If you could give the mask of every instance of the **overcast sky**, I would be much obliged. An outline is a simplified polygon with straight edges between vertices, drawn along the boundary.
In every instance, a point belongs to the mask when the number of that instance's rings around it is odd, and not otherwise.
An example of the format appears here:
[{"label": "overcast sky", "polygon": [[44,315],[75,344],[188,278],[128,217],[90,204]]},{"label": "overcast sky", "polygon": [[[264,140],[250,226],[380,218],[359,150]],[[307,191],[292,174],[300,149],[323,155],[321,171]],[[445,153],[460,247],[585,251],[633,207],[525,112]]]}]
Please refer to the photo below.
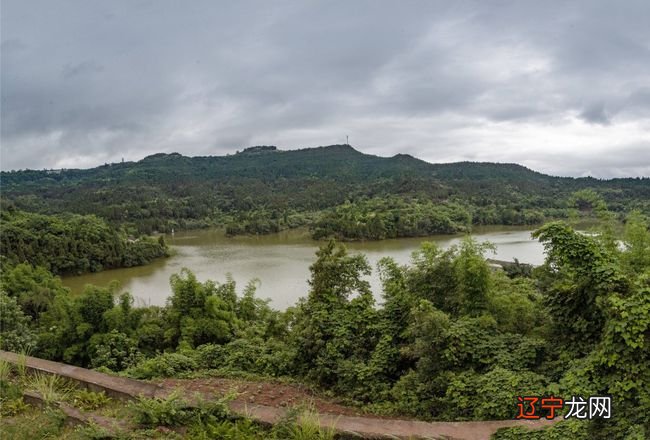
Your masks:
[{"label": "overcast sky", "polygon": [[286,149],[343,143],[349,134],[351,144],[360,151],[383,156],[407,153],[431,162],[472,161],[516,162],[552,175],[611,177],[618,176],[650,176],[650,1],[390,1],[176,1],[2,0],[1,21],[2,169],[88,167],[119,160],[138,160],[151,153],[176,151],[186,155],[223,155],[251,145],[274,145]]}]

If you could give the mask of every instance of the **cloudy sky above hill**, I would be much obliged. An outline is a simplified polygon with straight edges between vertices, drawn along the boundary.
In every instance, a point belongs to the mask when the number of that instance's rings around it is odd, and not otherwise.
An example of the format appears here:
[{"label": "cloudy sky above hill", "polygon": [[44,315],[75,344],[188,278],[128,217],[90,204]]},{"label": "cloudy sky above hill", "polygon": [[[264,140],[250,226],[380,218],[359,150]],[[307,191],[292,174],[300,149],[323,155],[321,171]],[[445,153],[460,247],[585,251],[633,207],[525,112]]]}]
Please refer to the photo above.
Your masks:
[{"label": "cloudy sky above hill", "polygon": [[137,160],[151,153],[176,151],[186,155],[223,155],[251,145],[275,145],[284,149],[344,143],[347,135],[355,149],[383,156],[407,153],[431,162],[472,161],[516,162],[552,175],[650,176],[650,1],[519,1],[197,1],[2,0],[1,17],[1,169],[90,167],[122,159]]}]

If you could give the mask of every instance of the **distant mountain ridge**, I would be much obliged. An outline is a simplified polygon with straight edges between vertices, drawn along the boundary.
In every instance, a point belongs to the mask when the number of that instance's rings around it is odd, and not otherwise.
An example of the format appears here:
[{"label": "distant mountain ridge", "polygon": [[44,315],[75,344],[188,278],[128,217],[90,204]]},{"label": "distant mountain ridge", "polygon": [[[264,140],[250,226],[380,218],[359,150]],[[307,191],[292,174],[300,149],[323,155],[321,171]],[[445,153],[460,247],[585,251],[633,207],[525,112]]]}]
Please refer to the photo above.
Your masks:
[{"label": "distant mountain ridge", "polygon": [[[601,194],[612,210],[622,212],[635,208],[649,212],[650,178],[632,178],[604,180],[589,178],[551,177],[517,164],[480,162],[430,163],[406,154],[384,157],[362,153],[348,145],[332,145],[297,150],[281,150],[273,146],[257,146],[226,156],[184,156],[178,153],[157,153],[136,162],[113,163],[89,169],[11,171],[1,173],[3,198],[20,209],[45,213],[75,212],[97,214],[112,222],[132,224],[143,230],[167,230],[171,227],[189,227],[245,220],[242,213],[256,211],[291,224],[290,216],[298,212],[314,212],[335,207],[345,202],[392,196],[436,203],[458,202],[470,210],[475,221],[491,223],[502,217],[504,210],[515,211],[507,218],[523,218],[522,209],[539,210],[533,218],[541,218],[544,210],[552,217],[555,210],[566,209],[571,192],[591,188]],[[479,210],[497,210],[487,221]]]},{"label": "distant mountain ridge", "polygon": [[[325,161],[331,167],[317,168],[321,171],[332,172],[331,166],[340,167],[354,167],[360,169],[368,169],[373,166],[383,171],[408,171],[417,173],[432,172],[444,177],[459,178],[477,176],[489,172],[509,170],[513,172],[548,177],[552,177],[529,169],[522,165],[513,163],[473,162],[468,161],[449,163],[430,163],[407,154],[399,153],[391,157],[383,157],[360,152],[349,145],[339,144],[334,145],[292,150],[281,150],[274,146],[259,146],[249,147],[240,152],[223,156],[185,156],[177,152],[152,154],[136,162],[113,163],[87,169],[73,169],[57,170],[64,176],[87,176],[106,171],[119,174],[120,171],[136,168],[146,168],[150,166],[170,165],[179,166],[179,171],[188,171],[188,166],[208,166],[220,171],[226,166],[234,173],[249,167],[256,169],[298,165],[297,172],[307,170],[322,164],[317,162]],[[59,179],[49,170],[28,170],[18,171],[2,171],[2,177],[8,179],[7,184],[15,181],[11,176],[18,175],[23,177]],[[254,157],[263,154],[263,158]]]}]

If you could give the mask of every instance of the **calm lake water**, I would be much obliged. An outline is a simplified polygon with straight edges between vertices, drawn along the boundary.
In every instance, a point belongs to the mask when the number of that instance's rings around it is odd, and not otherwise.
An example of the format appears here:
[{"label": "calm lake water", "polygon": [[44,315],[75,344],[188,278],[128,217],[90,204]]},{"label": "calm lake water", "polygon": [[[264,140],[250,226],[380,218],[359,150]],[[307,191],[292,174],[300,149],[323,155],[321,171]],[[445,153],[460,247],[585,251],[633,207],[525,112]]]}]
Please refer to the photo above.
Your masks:
[{"label": "calm lake water", "polygon": [[[321,243],[311,240],[306,230],[294,230],[266,236],[226,237],[222,230],[195,230],[164,236],[175,252],[171,257],[157,260],[146,266],[105,271],[97,273],[64,278],[63,283],[75,293],[81,292],[86,284],[105,285],[112,280],[120,281],[122,288],[134,296],[138,305],[163,305],[171,292],[169,281],[170,276],[185,267],[193,271],[201,281],[209,279],[224,282],[228,273],[232,274],[240,292],[248,281],[257,278],[260,283],[256,294],[262,298],[269,298],[274,309],[283,309],[294,304],[300,297],[308,295],[309,266],[315,261],[315,252]],[[530,238],[531,229],[518,227],[490,227],[474,229],[473,237],[479,241],[489,241],[497,246],[497,252],[486,257],[511,261],[516,257],[521,263],[542,264],[544,257],[542,244]],[[398,239],[370,242],[346,243],[351,252],[364,253],[374,270],[369,281],[378,300],[381,294],[381,286],[376,268],[377,263],[382,257],[390,256],[400,263],[408,263],[412,252],[424,241],[434,241],[441,247],[446,248],[461,241],[462,236],[439,235],[428,237]]]}]

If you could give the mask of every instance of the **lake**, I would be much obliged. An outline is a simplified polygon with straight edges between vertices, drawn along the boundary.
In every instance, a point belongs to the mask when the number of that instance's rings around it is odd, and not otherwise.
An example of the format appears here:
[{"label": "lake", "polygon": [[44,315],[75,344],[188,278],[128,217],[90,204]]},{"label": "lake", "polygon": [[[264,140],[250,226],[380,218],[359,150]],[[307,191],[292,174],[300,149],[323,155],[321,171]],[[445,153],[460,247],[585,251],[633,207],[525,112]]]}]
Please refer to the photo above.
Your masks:
[{"label": "lake", "polygon": [[[81,292],[86,284],[105,285],[112,280],[118,280],[124,290],[129,291],[136,298],[136,305],[163,305],[171,292],[169,281],[170,276],[185,267],[193,271],[199,280],[211,279],[220,282],[225,281],[228,273],[232,274],[240,292],[248,281],[257,278],[260,283],[256,294],[262,298],[270,298],[273,308],[284,309],[294,304],[301,297],[308,294],[309,267],[315,260],[315,252],[321,243],[311,240],[307,230],[292,230],[270,235],[226,237],[221,229],[208,229],[182,232],[164,236],[174,253],[171,257],[157,260],[148,265],[63,278],[63,283],[75,293]],[[485,255],[490,258],[511,261],[516,257],[522,263],[541,264],[544,259],[543,246],[530,237],[531,228],[501,226],[474,228],[473,237],[479,241],[489,241],[497,246],[496,254]],[[428,237],[395,239],[379,241],[345,243],[351,252],[359,252],[365,254],[374,271],[369,279],[375,296],[380,300],[381,286],[376,268],[377,263],[382,257],[390,256],[400,263],[408,263],[412,252],[424,241],[434,241],[441,247],[446,248],[462,240],[462,235],[439,235]]]}]

